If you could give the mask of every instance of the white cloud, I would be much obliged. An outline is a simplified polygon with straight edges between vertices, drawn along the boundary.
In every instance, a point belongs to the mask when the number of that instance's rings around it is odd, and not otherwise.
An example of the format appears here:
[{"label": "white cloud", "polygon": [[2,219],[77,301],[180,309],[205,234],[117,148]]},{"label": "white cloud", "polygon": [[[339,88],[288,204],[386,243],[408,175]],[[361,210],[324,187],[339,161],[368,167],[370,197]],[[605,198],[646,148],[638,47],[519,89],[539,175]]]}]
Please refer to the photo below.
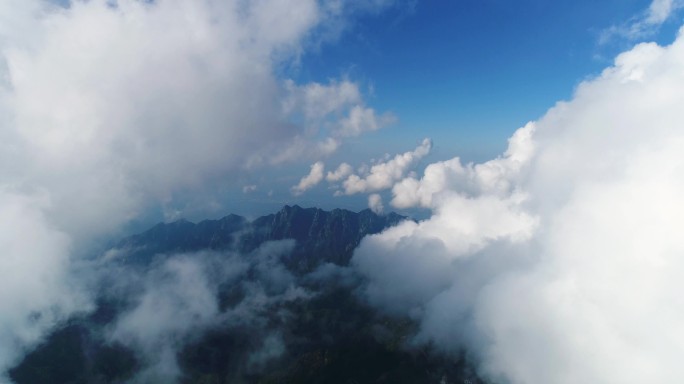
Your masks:
[{"label": "white cloud", "polygon": [[[162,206],[166,212],[177,213],[173,198],[183,194],[208,195],[207,202],[213,203],[217,184],[233,184],[237,173],[259,166],[332,153],[342,140],[333,133],[318,135],[283,109],[290,83],[274,74],[284,65],[297,60],[306,48],[335,37],[345,26],[349,15],[380,9],[379,2],[370,8],[355,1],[277,0],[232,1],[192,0],[137,1],[73,0],[67,8],[46,0],[9,0],[0,2],[0,200],[6,213],[0,219],[0,291],[24,296],[24,303],[9,299],[0,303],[0,343],[6,346],[0,356],[0,369],[4,369],[20,352],[39,339],[41,332],[73,311],[89,308],[79,294],[78,279],[73,279],[73,260],[104,236],[112,234],[147,209]],[[364,105],[353,82],[330,82],[345,85],[318,98],[319,105],[325,105],[324,97],[338,97]],[[332,125],[347,115],[329,117]]]},{"label": "white cloud", "polygon": [[358,193],[375,192],[385,189],[391,188],[397,181],[405,177],[407,172],[421,159],[430,152],[433,143],[428,139],[424,139],[420,145],[415,150],[396,155],[395,157],[384,162],[381,162],[372,166],[366,175],[351,174],[343,183],[344,193],[350,195]]},{"label": "white cloud", "polygon": [[[200,339],[209,330],[237,326],[243,333],[246,327],[253,327],[251,336],[257,345],[261,339],[263,346],[254,350],[244,350],[237,352],[247,357],[248,368],[257,369],[270,360],[279,357],[285,350],[278,333],[268,321],[269,316],[277,315],[284,316],[287,310],[282,307],[282,303],[309,298],[312,294],[298,285],[295,276],[290,273],[280,261],[281,257],[290,253],[295,245],[293,240],[265,242],[255,251],[247,255],[228,253],[222,254],[206,252],[167,255],[144,271],[107,264],[102,273],[113,282],[106,287],[119,299],[125,298],[134,304],[119,316],[106,336],[109,340],[122,343],[136,351],[141,359],[142,368],[131,381],[137,383],[162,382],[178,382],[181,371],[177,360],[178,352],[191,343]],[[219,308],[221,288],[232,287],[245,293],[239,302],[228,308]]]},{"label": "white cloud", "polygon": [[[180,188],[198,185],[214,175],[235,172],[249,159],[275,147],[285,147],[298,132],[283,121],[277,103],[278,81],[271,73],[273,52],[297,48],[309,30],[321,20],[314,1],[302,1],[292,7],[298,14],[286,23],[272,23],[274,9],[261,7],[263,2],[245,4],[242,20],[232,7],[211,2],[162,1],[151,4],[129,0],[118,2],[115,8],[102,1],[74,2],[69,9],[46,11],[26,22],[32,29],[27,36],[9,35],[2,51],[8,67],[7,76],[12,87],[3,87],[3,98],[10,107],[13,124],[5,129],[17,136],[28,182],[50,189],[54,203],[55,216],[66,226],[75,227],[87,221],[87,227],[97,229],[105,223],[120,223],[136,212],[140,203],[132,195],[165,196]],[[76,209],[83,204],[110,207],[94,210]]]},{"label": "white cloud", "polygon": [[649,24],[661,24],[671,17],[676,10],[684,6],[684,2],[677,0],[653,0],[649,7],[647,14],[645,18],[645,22]]},{"label": "white cloud", "polygon": [[620,25],[615,25],[603,31],[600,37],[600,42],[605,43],[616,37],[626,38],[632,40],[640,39],[651,35],[664,23],[677,13],[677,11],[684,7],[684,1],[680,0],[653,0],[647,9],[643,13]]},{"label": "white cloud", "polygon": [[395,122],[396,118],[390,112],[378,115],[374,109],[364,105],[362,95],[358,85],[347,80],[340,82],[332,81],[328,84],[312,83],[300,86],[290,80],[285,82],[285,87],[289,95],[283,103],[283,110],[289,115],[301,114],[309,135],[316,135],[322,131],[331,137],[336,139],[359,136],[365,132],[377,130]]},{"label": "white cloud", "polygon": [[290,92],[284,103],[284,109],[290,113],[301,110],[305,118],[309,121],[319,121],[331,114],[335,113],[339,114],[349,107],[363,102],[362,96],[357,84],[346,80],[339,82],[332,81],[329,85],[325,85],[318,83],[312,83],[301,86],[297,86],[291,79],[285,82],[286,89]]},{"label": "white cloud", "polygon": [[368,205],[371,210],[375,213],[378,214],[382,214],[384,210],[384,208],[381,195],[377,194],[371,194],[368,198]]},{"label": "white cloud", "polygon": [[[176,361],[176,351],[193,336],[197,337],[209,327],[217,325],[220,313],[217,300],[219,280],[208,278],[210,270],[222,266],[217,262],[210,263],[205,255],[198,254],[171,258],[162,264],[150,270],[145,278],[142,293],[137,301],[137,305],[119,319],[112,330],[111,338],[130,346],[143,355],[145,368],[139,375],[138,382],[161,381],[174,382],[180,371]],[[246,269],[247,265],[233,260],[223,260],[233,267],[233,276],[238,275]],[[225,281],[232,282],[227,277]]]},{"label": "white cloud", "polygon": [[338,182],[343,179],[349,176],[353,172],[353,168],[349,164],[345,163],[341,163],[335,171],[329,171],[326,176],[326,180],[331,183]]},{"label": "white cloud", "polygon": [[680,357],[684,352],[684,312],[679,294],[684,288],[684,242],[680,232],[684,225],[684,109],[684,37],[682,33],[670,47],[642,44],[623,54],[597,78],[580,85],[571,101],[559,103],[542,118],[515,132],[504,156],[483,164],[463,166],[457,158],[429,166],[421,179],[408,178],[394,187],[394,205],[430,207],[433,217],[420,223],[408,222],[363,240],[352,261],[356,269],[368,278],[364,296],[372,303],[390,312],[411,316],[421,323],[415,342],[427,342],[454,354],[465,347],[480,363],[480,373],[492,381],[516,384],[680,382],[684,377]]},{"label": "white cloud", "polygon": [[521,169],[530,159],[534,150],[532,135],[534,131],[534,124],[530,123],[517,131],[509,140],[509,147],[503,156],[480,164],[471,163],[463,166],[458,158],[431,164],[426,167],[423,177],[419,180],[414,177],[406,178],[394,185],[392,205],[398,208],[406,208],[416,206],[428,208],[436,208],[441,202],[440,198],[454,190],[458,190],[467,196],[474,196],[482,194],[491,194],[502,196],[510,194]]},{"label": "white cloud", "polygon": [[252,185],[247,185],[243,186],[243,193],[249,193],[253,192],[257,190],[257,185],[251,184]]},{"label": "white cloud", "polygon": [[[163,1],[151,3],[123,0],[113,7],[102,1],[75,1],[68,9],[47,6],[45,2],[33,0],[5,9],[3,16],[16,28],[2,30],[2,56],[7,68],[3,73],[6,84],[1,91],[6,120],[7,163],[15,165],[15,176],[49,190],[55,203],[52,208],[61,225],[75,228],[87,220],[86,228],[105,233],[139,212],[145,195],[165,199],[181,190],[212,184],[246,168],[298,159],[304,155],[315,157],[331,154],[341,145],[333,129],[322,137],[309,131],[310,127],[291,122],[291,112],[283,111],[282,104],[287,99],[288,87],[302,87],[307,102],[299,106],[309,116],[317,110],[336,111],[340,103],[350,108],[363,103],[357,85],[347,81],[298,86],[274,77],[274,67],[300,53],[314,30],[334,16],[324,5],[314,0],[296,1],[217,2]],[[83,204],[110,207],[105,211],[76,209]],[[357,8],[356,4],[341,2],[342,11]],[[345,119],[345,113],[330,119],[332,125]]]},{"label": "white cloud", "polygon": [[[75,311],[84,311],[90,308],[87,298],[70,282],[76,277],[69,268],[71,248],[72,244],[68,236],[54,227],[46,218],[42,209],[50,203],[46,195],[25,195],[2,187],[0,191],[0,210],[2,214],[0,221],[0,248],[2,252],[0,259],[0,346],[0,369],[19,358],[23,346],[38,342],[46,331]],[[0,373],[0,382],[4,382],[4,373]]]},{"label": "white cloud", "polygon": [[324,176],[324,163],[319,161],[311,165],[310,173],[302,178],[299,183],[291,188],[292,193],[296,195],[300,195],[309,189],[317,185],[323,180]]},{"label": "white cloud", "polygon": [[393,115],[388,113],[378,116],[374,109],[356,105],[350,111],[348,117],[340,121],[340,125],[337,131],[338,135],[343,137],[356,136],[368,131],[374,131],[391,124],[396,121],[396,117]]}]

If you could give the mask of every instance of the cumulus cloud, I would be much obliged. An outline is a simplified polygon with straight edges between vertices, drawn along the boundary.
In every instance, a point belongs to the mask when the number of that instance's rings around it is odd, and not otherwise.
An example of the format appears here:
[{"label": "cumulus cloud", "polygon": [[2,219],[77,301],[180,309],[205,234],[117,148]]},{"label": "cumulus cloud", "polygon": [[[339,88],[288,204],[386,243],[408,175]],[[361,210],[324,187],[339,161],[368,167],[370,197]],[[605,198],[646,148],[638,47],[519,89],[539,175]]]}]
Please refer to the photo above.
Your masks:
[{"label": "cumulus cloud", "polygon": [[323,180],[324,176],[324,163],[319,161],[311,165],[311,168],[309,174],[303,177],[297,185],[291,188],[292,193],[296,195],[300,195],[309,189],[317,185]]},{"label": "cumulus cloud", "polygon": [[[363,164],[357,168],[356,173],[351,165],[345,162],[341,163],[334,171],[327,172],[325,179],[335,191],[335,197],[343,194],[350,195],[361,193],[371,193],[390,188],[399,180],[403,179],[408,174],[413,176],[412,170],[422,158],[429,154],[432,147],[432,140],[425,138],[415,150],[399,154],[392,158],[386,153],[382,160],[371,160],[372,166]],[[319,162],[313,165],[310,174],[301,179],[299,184],[291,189],[294,194],[300,194],[305,190],[314,186],[323,180],[323,164]],[[368,201],[378,208],[382,205],[378,195]]]},{"label": "cumulus cloud", "polygon": [[684,374],[679,358],[684,352],[684,311],[677,294],[684,289],[680,276],[684,270],[684,243],[679,229],[684,226],[683,129],[684,37],[681,33],[672,45],[641,44],[617,57],[614,64],[595,79],[580,84],[572,100],[559,103],[538,120],[518,130],[509,141],[508,151],[497,159],[480,164],[463,166],[457,158],[428,166],[422,178],[409,178],[398,182],[393,190],[395,206],[424,206],[434,211],[431,218],[417,223],[408,221],[363,241],[351,262],[367,279],[363,295],[371,303],[391,313],[411,316],[421,324],[413,342],[429,343],[454,354],[464,349],[480,363],[480,374],[491,381],[518,384],[680,382]]},{"label": "cumulus cloud", "polygon": [[405,178],[392,187],[393,197],[391,204],[398,208],[406,208],[416,206],[427,208],[436,208],[441,202],[442,197],[449,194],[454,190],[458,190],[466,196],[475,196],[483,194],[492,194],[498,196],[504,196],[510,194],[520,171],[533,154],[534,146],[532,139],[535,125],[531,123],[516,131],[509,141],[509,146],[504,155],[492,160],[479,164],[470,163],[464,166],[458,157],[445,161],[429,164],[424,171],[423,177],[419,180],[415,177]]},{"label": "cumulus cloud", "polygon": [[[0,342],[5,346],[0,356],[0,369],[4,369],[23,350],[40,339],[41,332],[73,312],[90,308],[88,302],[78,294],[77,279],[72,278],[73,261],[88,252],[88,247],[149,209],[160,209],[177,214],[173,199],[185,193],[211,195],[219,183],[233,184],[236,174],[255,167],[334,152],[343,138],[332,128],[319,135],[298,120],[296,114],[310,114],[311,103],[300,104],[289,110],[283,109],[292,87],[317,88],[295,84],[276,75],[277,69],[297,59],[307,47],[332,39],[345,28],[349,15],[377,11],[390,2],[290,0],[245,1],[177,0],[143,1],[73,0],[66,5],[46,0],[10,0],[0,3],[0,202],[5,213],[0,220],[0,290],[8,298],[0,303]],[[364,104],[357,86],[351,82],[332,82],[334,90],[317,98],[319,105],[325,105],[324,97],[340,97],[347,109]],[[346,118],[344,111],[325,120],[334,125]],[[9,295],[25,295],[21,302]],[[333,107],[341,101],[331,100]]]},{"label": "cumulus cloud", "polygon": [[370,168],[366,174],[359,175],[355,174],[349,175],[343,183],[344,194],[350,195],[359,193],[374,192],[390,188],[399,180],[405,177],[407,172],[421,159],[429,153],[432,147],[432,142],[426,138],[422,142],[415,150],[396,155],[395,157],[384,162],[377,163]]},{"label": "cumulus cloud", "polygon": [[329,171],[326,176],[326,180],[331,183],[338,182],[353,173],[353,169],[350,164],[345,163],[341,163],[335,171]]}]

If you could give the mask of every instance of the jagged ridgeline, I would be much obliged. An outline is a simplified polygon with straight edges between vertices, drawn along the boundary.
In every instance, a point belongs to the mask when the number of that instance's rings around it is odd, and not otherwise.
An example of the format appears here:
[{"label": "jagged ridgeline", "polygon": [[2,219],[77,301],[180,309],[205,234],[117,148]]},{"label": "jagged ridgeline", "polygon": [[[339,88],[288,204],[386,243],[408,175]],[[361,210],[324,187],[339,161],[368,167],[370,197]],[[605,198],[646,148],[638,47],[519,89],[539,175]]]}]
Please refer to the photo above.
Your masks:
[{"label": "jagged ridgeline", "polygon": [[[417,329],[413,321],[379,314],[363,302],[357,294],[361,281],[348,266],[354,251],[364,236],[379,232],[407,218],[393,213],[380,216],[367,209],[358,213],[339,209],[328,211],[287,205],[279,212],[250,221],[237,215],[194,223],[183,220],[157,225],[147,231],[116,242],[103,258],[97,308],[91,313],[71,319],[60,327],[8,373],[16,384],[69,383],[166,383],[201,384],[241,383],[481,383],[464,359],[454,360],[433,353],[428,346],[410,346],[408,342]],[[208,315],[197,302],[194,292],[199,285],[209,293]]]},{"label": "jagged ridgeline", "polygon": [[347,265],[354,250],[364,236],[377,233],[407,218],[395,213],[378,215],[367,209],[357,213],[341,209],[326,211],[315,208],[302,208],[295,205],[285,207],[276,213],[260,217],[250,222],[244,217],[232,214],[218,220],[206,220],[196,224],[183,219],[172,223],[160,223],[149,230],[122,240],[114,248],[126,251],[126,262],[133,264],[149,264],[155,256],[171,253],[186,252],[210,249],[215,250],[231,249],[241,253],[250,253],[267,241],[294,239],[296,243],[292,253],[283,260],[289,268],[295,269],[299,272],[305,272],[322,263],[329,262],[339,265]]}]

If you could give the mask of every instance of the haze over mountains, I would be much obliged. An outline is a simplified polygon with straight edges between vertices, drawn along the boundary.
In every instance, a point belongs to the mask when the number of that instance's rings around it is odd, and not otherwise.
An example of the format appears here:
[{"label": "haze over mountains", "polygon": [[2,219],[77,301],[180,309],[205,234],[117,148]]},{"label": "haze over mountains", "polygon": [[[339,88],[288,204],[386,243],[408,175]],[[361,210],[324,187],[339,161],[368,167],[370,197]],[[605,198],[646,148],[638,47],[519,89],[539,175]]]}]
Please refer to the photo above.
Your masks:
[{"label": "haze over mountains", "polygon": [[461,383],[465,380],[480,383],[468,362],[439,354],[427,345],[416,347],[410,344],[416,325],[410,318],[387,316],[374,310],[366,304],[359,290],[363,282],[349,265],[353,251],[364,236],[377,233],[407,219],[392,213],[382,217],[368,210],[357,213],[338,209],[328,212],[318,209],[286,206],[279,212],[250,221],[235,215],[195,224],[184,220],[157,225],[147,231],[122,240],[103,256],[102,279],[93,288],[99,291],[96,309],[91,313],[73,317],[50,335],[47,340],[9,372],[15,383],[163,383],[167,382],[194,383]]}]

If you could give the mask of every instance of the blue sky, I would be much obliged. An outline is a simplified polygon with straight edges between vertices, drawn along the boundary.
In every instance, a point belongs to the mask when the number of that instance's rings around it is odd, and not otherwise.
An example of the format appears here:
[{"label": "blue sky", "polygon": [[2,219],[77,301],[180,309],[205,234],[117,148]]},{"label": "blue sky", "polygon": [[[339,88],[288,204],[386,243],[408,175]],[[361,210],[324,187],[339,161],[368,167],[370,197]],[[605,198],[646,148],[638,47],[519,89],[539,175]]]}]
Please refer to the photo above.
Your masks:
[{"label": "blue sky", "polygon": [[[363,15],[353,21],[339,38],[308,51],[285,74],[302,83],[313,81],[324,83],[332,79],[347,78],[361,84],[366,94],[368,104],[379,111],[391,111],[398,119],[393,125],[348,141],[340,151],[325,161],[330,168],[345,160],[355,166],[386,153],[394,154],[412,150],[425,136],[433,139],[435,148],[422,164],[459,156],[465,161],[482,162],[505,151],[508,137],[527,122],[539,118],[558,101],[569,99],[580,82],[596,76],[613,62],[616,55],[642,41],[654,41],[665,45],[673,41],[681,20],[675,13],[662,24],[639,36],[607,35],[608,29],[633,24],[645,17],[651,2],[647,0],[621,0],[556,2],[536,0],[509,1],[499,0],[474,0],[452,1],[427,0],[415,2],[401,2],[379,13]],[[365,197],[335,197],[322,185],[298,197],[288,196],[285,186],[275,186],[277,199],[259,199],[272,209],[283,203],[359,209],[366,205]],[[293,182],[308,171],[308,164],[303,164],[298,175],[284,178]]]},{"label": "blue sky", "polygon": [[[505,149],[505,141],[515,129],[540,116],[557,101],[569,98],[579,82],[598,73],[611,64],[615,55],[636,42],[617,38],[605,44],[599,42],[601,33],[612,25],[623,23],[648,8],[649,1],[623,0],[555,2],[536,0],[509,1],[499,0],[468,0],[460,1],[426,0],[407,6],[399,5],[378,15],[368,15],[359,20],[338,41],[306,55],[301,64],[299,79],[319,81],[346,75],[374,89],[369,103],[378,109],[393,111],[399,118],[398,123],[377,134],[379,141],[386,144],[389,135],[393,152],[407,150],[425,136],[431,137],[450,155],[457,151],[474,160],[487,159]],[[670,21],[653,39],[662,43],[673,40],[678,23]],[[369,149],[374,141],[364,137]]]},{"label": "blue sky", "polygon": [[[82,195],[104,200],[98,204],[120,214],[120,219],[147,223],[161,219],[218,217],[231,212],[252,216],[275,211],[285,204],[360,210],[368,205],[368,193],[380,193],[387,202],[391,184],[358,193],[341,187],[346,178],[331,182],[324,176],[345,161],[360,177],[366,177],[370,166],[415,149],[425,137],[433,140],[432,150],[401,170],[401,177],[420,173],[427,164],[459,156],[466,162],[483,162],[502,154],[513,131],[539,118],[558,101],[570,99],[576,86],[610,66],[615,56],[640,42],[654,40],[664,46],[672,41],[682,20],[676,11],[684,4],[678,0],[622,0],[555,2],[536,0],[509,1],[499,0],[273,0],[265,1],[13,0],[0,10],[0,54],[7,54],[0,68],[11,87],[6,87],[8,110],[16,116],[5,125],[17,133],[17,145],[29,170],[17,171],[7,178],[50,192],[65,210],[77,194],[65,186],[77,185]],[[325,171],[302,190],[292,190],[318,161]],[[653,4],[668,11],[663,17],[651,20]],[[77,180],[96,180],[95,185],[81,185]]]},{"label": "blue sky", "polygon": [[[419,174],[427,164],[459,156],[466,162],[482,162],[497,156],[506,149],[507,140],[516,129],[540,117],[558,101],[570,99],[580,81],[593,78],[612,64],[616,55],[645,40],[667,45],[673,40],[682,20],[675,11],[663,22],[636,36],[615,33],[606,38],[610,29],[623,29],[647,17],[651,0],[557,1],[529,0],[512,1],[502,0],[394,0],[378,10],[346,15],[342,31],[331,38],[323,38],[314,30],[308,43],[303,43],[300,55],[274,69],[279,80],[290,79],[301,85],[316,83],[325,84],[347,80],[359,85],[365,104],[380,113],[389,112],[397,118],[395,122],[381,129],[346,138],[336,152],[318,159],[307,157],[243,173],[233,182],[214,188],[210,194],[217,201],[207,204],[205,195],[177,193],[161,212],[152,210],[136,217],[133,227],[147,226],[150,222],[184,217],[194,220],[234,213],[252,217],[276,211],[285,204],[359,210],[368,207],[367,195],[336,196],[325,181],[297,196],[290,191],[315,160],[324,161],[326,173],[345,161],[353,166],[372,165],[374,160],[412,150],[425,138],[432,138],[433,150],[412,169]],[[412,210],[404,213],[420,217],[428,212]],[[391,191],[385,190],[379,193],[387,200]],[[256,187],[245,194],[243,188]],[[326,31],[325,23],[318,28]]]}]

